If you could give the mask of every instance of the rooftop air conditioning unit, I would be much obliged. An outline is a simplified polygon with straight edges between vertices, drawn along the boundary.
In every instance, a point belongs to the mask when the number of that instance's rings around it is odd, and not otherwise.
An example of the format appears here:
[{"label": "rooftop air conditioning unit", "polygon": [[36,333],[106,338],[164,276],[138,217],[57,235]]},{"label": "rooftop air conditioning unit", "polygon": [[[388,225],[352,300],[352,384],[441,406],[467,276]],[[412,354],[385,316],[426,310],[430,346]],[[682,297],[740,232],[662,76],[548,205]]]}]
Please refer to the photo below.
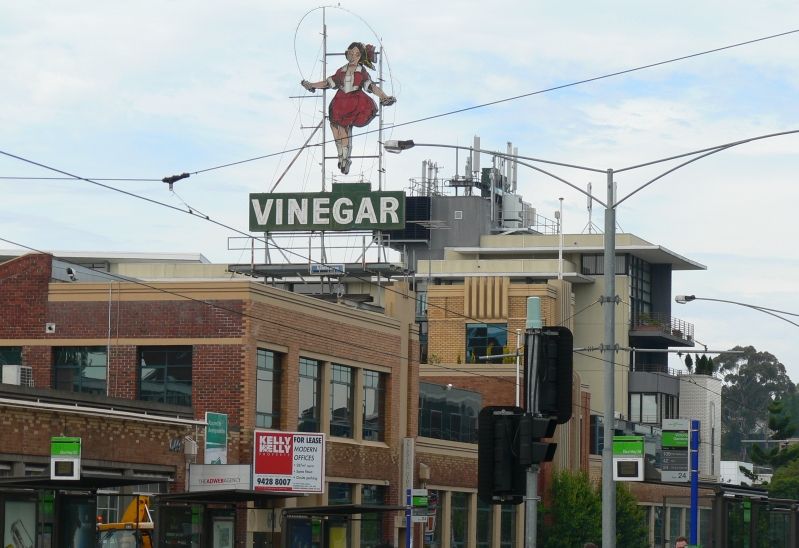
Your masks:
[{"label": "rooftop air conditioning unit", "polygon": [[32,367],[13,364],[2,364],[2,383],[23,386],[34,387]]}]

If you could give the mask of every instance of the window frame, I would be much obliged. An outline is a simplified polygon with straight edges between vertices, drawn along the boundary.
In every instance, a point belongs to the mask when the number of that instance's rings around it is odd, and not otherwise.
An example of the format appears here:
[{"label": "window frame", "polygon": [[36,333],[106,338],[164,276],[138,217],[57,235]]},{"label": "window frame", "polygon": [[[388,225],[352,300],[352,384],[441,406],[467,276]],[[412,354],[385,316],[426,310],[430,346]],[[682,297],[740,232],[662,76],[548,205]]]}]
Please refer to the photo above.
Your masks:
[{"label": "window frame", "polygon": [[[481,356],[498,355],[505,353],[505,348],[508,344],[507,339],[508,335],[507,322],[491,323],[479,322],[465,323],[465,354],[467,363],[478,363]],[[485,334],[481,335],[477,333],[481,330],[485,330]],[[491,344],[491,339],[496,340],[496,344]]]},{"label": "window frame", "polygon": [[[329,431],[332,437],[354,438],[354,410],[355,378],[356,370],[352,367],[336,363],[330,363]],[[335,413],[336,409],[346,409],[346,416],[337,418]],[[338,401],[344,396],[345,402]]]},{"label": "window frame", "polygon": [[[385,374],[377,371],[363,369],[361,373],[361,380],[363,396],[363,407],[361,431],[361,439],[367,441],[384,441],[385,435],[386,414],[385,397]],[[370,400],[370,395],[373,400],[376,413],[374,425],[370,424],[367,427],[367,404]],[[374,383],[369,379],[376,379]]]},{"label": "window frame", "polygon": [[[258,347],[256,351],[256,395],[255,418],[257,428],[265,428],[278,429],[280,422],[280,396],[281,376],[285,355],[267,348]],[[270,410],[266,410],[267,402],[261,400],[261,389],[263,385],[271,395]],[[265,378],[268,374],[272,378]]]},{"label": "window frame", "polygon": [[[106,395],[108,387],[108,346],[56,346],[52,350],[53,389],[77,393]],[[87,370],[102,371],[102,376],[94,377],[86,375]],[[91,358],[96,355],[102,355],[102,364],[94,364]],[[103,385],[93,388],[89,385],[92,380]],[[75,360],[79,363],[68,363]],[[71,352],[76,354],[70,356]]]},{"label": "window frame", "polygon": [[[299,432],[321,432],[321,387],[323,364],[320,360],[300,356],[298,364],[298,407],[297,428]],[[309,385],[312,389],[311,397],[314,401],[314,405],[306,409],[313,409],[311,417],[303,417],[304,409],[302,409],[303,401],[303,389]],[[308,374],[312,367],[315,370],[313,374]]]},{"label": "window frame", "polygon": [[[154,346],[138,346],[136,351],[137,361],[137,392],[139,401],[151,401],[161,403],[191,407],[193,403],[193,378],[194,356],[193,345],[156,345]],[[150,397],[145,397],[143,391],[145,380],[143,376],[144,368],[151,369],[155,372],[163,370],[163,378],[159,381],[147,381],[153,384],[160,384],[163,390],[160,398]],[[159,351],[165,353],[165,363],[144,363],[146,353],[158,353]],[[185,374],[188,369],[188,380],[170,380],[170,371],[174,373],[180,371]],[[183,394],[183,399],[176,398],[174,394],[180,394],[184,392],[175,388],[184,388],[189,387],[188,395]],[[188,354],[188,364],[182,363],[181,354]]]}]

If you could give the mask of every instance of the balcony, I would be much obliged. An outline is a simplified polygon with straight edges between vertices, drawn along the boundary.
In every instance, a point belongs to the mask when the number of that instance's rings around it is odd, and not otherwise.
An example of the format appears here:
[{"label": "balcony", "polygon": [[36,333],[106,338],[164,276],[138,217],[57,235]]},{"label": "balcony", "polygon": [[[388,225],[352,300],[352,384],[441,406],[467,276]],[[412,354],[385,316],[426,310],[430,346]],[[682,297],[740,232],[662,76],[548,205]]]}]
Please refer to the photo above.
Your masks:
[{"label": "balcony", "polygon": [[666,314],[656,313],[641,313],[633,316],[630,327],[629,335],[631,339],[636,338],[657,338],[671,346],[694,346],[694,325]]}]

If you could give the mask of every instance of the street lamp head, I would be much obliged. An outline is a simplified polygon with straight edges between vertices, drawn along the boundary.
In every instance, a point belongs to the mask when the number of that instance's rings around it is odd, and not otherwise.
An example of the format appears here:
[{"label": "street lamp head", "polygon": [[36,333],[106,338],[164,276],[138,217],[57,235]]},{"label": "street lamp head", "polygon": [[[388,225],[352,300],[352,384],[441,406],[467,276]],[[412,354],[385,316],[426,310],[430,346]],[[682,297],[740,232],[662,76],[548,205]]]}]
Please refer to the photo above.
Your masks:
[{"label": "street lamp head", "polygon": [[397,154],[404,150],[406,150],[414,147],[415,144],[413,140],[388,140],[383,142],[384,149],[388,152]]},{"label": "street lamp head", "polygon": [[675,298],[675,302],[679,303],[680,304],[685,304],[696,299],[695,295],[676,295]]}]

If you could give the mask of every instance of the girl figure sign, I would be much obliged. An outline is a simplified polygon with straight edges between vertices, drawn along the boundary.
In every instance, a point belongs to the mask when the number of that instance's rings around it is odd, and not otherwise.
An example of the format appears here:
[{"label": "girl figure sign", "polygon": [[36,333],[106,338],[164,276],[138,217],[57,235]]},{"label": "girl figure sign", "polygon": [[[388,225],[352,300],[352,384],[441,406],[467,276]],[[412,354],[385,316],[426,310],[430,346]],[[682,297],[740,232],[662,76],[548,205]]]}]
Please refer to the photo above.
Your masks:
[{"label": "girl figure sign", "polygon": [[396,102],[395,97],[386,95],[371,79],[365,67],[374,69],[375,49],[373,45],[365,45],[360,42],[352,42],[345,52],[347,64],[338,69],[334,75],[319,82],[310,82],[302,79],[301,85],[307,90],[313,92],[317,89],[337,89],[336,93],[329,105],[329,121],[338,152],[338,167],[343,174],[348,174],[351,163],[350,159],[352,130],[353,126],[364,127],[374,118],[377,112],[377,105],[364,91],[369,91],[380,99],[381,106],[389,106]]}]

